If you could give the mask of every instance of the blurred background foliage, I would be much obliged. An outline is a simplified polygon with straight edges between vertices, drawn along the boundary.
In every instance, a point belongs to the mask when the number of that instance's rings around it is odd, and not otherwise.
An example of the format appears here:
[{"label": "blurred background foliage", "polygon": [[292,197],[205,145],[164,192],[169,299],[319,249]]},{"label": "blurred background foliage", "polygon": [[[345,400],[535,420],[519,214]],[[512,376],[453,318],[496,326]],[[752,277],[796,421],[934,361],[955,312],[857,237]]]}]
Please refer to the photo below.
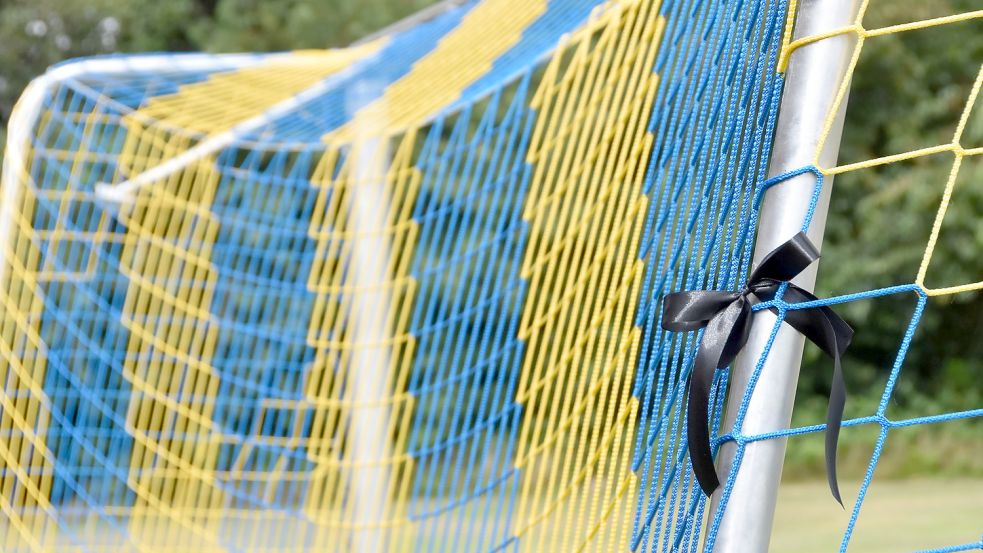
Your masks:
[{"label": "blurred background foliage", "polygon": [[[168,51],[264,51],[341,46],[430,4],[433,0],[29,0],[0,0],[0,144],[14,102],[30,78],[66,58],[117,52]],[[983,27],[978,20],[933,29],[878,37],[866,43],[850,97],[840,159],[849,162],[949,142],[983,58]],[[837,176],[819,280],[818,295],[827,296],[913,282],[954,156],[947,153]],[[975,292],[933,299],[921,323],[887,413],[896,419],[983,406],[983,296]],[[850,303],[837,308],[858,330],[847,360],[850,417],[873,414],[917,300],[913,294]],[[927,279],[929,286],[946,286],[983,280],[983,163],[966,159]],[[982,427],[978,421],[964,421],[893,433],[880,476],[903,476],[915,473],[983,475]],[[875,0],[865,22],[869,28],[965,11],[978,7],[976,0]],[[823,421],[830,378],[830,362],[810,346],[802,369],[794,424],[811,424]],[[804,440],[789,449],[786,476],[822,475],[822,440]],[[870,432],[844,432],[842,447],[844,473],[863,471],[872,441]],[[970,120],[962,142],[965,147],[983,146],[983,107]]]},{"label": "blurred background foliage", "polygon": [[[850,163],[951,142],[983,60],[983,20],[975,20],[867,39],[854,75],[840,149],[839,163]],[[836,175],[816,292],[823,297],[912,283],[917,274],[955,157],[948,152]],[[886,412],[893,420],[983,407],[983,296],[975,291],[929,299]],[[914,293],[852,302],[836,308],[857,330],[844,364],[850,396],[847,407],[848,417],[874,414],[918,300]],[[963,160],[956,185],[926,277],[926,285],[935,288],[983,281],[983,159],[968,157]],[[908,475],[915,472],[983,475],[983,424],[977,419],[891,432],[878,474]],[[871,1],[864,23],[870,29],[979,9],[977,0]],[[802,368],[794,424],[822,423],[831,376],[831,361],[810,345]],[[797,466],[822,467],[822,444],[817,440],[812,447],[789,448],[789,466],[795,475]],[[983,108],[978,100],[960,140],[965,148],[983,146]],[[847,432],[840,443],[846,457],[859,453],[868,458],[873,436]],[[847,471],[865,468],[865,461],[842,463]]]},{"label": "blurred background foliage", "polygon": [[432,4],[432,0],[0,0],[0,125],[5,129],[13,104],[29,80],[53,64],[69,58],[117,52],[180,51],[233,52],[240,51],[270,51],[344,46],[369,33]]}]

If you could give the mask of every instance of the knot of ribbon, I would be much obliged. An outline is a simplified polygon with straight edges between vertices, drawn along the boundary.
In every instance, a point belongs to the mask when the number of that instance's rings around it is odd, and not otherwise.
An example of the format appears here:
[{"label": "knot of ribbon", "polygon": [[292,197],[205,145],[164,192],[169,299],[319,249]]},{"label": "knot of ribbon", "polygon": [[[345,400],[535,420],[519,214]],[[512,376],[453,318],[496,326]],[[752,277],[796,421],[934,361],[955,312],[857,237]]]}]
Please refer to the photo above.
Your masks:
[{"label": "knot of ribbon", "polygon": [[[752,316],[752,296],[763,302],[773,301],[782,284],[791,280],[821,256],[803,232],[801,232],[768,254],[752,272],[745,286],[739,292],[717,291],[687,291],[668,294],[664,297],[662,328],[671,331],[691,331],[706,327],[689,380],[687,419],[689,452],[695,475],[703,491],[709,496],[720,485],[712,459],[709,426],[709,398],[716,369],[728,367],[748,340]],[[827,306],[786,310],[784,320],[835,360],[826,421],[825,454],[827,478],[833,497],[842,505],[836,477],[836,451],[846,394],[840,359],[852,339],[853,329]],[[783,294],[784,302],[791,304],[818,300],[815,295],[789,282]]]}]

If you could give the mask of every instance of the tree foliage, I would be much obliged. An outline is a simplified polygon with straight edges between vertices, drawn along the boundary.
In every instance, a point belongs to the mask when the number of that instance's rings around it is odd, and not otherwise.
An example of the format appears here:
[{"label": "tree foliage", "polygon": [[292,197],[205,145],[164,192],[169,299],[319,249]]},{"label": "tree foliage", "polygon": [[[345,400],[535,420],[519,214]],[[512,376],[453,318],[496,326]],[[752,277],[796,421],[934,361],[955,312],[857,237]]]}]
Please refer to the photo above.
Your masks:
[{"label": "tree foliage", "polygon": [[[206,51],[210,52],[265,51],[342,46],[431,4],[436,0],[41,0],[0,0],[0,36],[3,46],[0,50],[0,128],[4,129],[14,103],[28,81],[51,65],[68,58],[117,52],[173,51]],[[0,130],[0,146],[4,140]]]}]

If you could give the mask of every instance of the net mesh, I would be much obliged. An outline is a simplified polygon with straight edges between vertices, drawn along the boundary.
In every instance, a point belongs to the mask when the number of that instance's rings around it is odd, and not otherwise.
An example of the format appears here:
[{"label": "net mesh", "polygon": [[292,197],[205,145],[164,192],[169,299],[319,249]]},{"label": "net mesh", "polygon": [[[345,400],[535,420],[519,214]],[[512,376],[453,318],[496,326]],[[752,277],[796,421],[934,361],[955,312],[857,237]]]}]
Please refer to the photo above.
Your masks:
[{"label": "net mesh", "polygon": [[[608,0],[485,0],[456,7],[419,26],[351,49],[256,56],[137,56],[84,60],[54,68],[29,88],[11,121],[0,208],[0,377],[0,545],[4,551],[418,551],[696,551],[715,540],[717,526],[692,478],[685,445],[685,383],[700,337],[660,330],[661,296],[675,290],[738,287],[749,270],[759,195],[797,173],[827,176],[946,151],[956,161],[915,283],[831,298],[824,305],[909,293],[916,307],[877,413],[845,423],[879,425],[880,434],[842,542],[846,548],[889,429],[983,415],[981,409],[901,420],[888,419],[885,408],[929,296],[978,290],[980,283],[929,288],[924,283],[962,160],[979,152],[958,144],[981,84],[978,78],[954,139],[948,145],[831,168],[812,166],[768,180],[767,165],[786,63],[798,47],[844,32],[866,38],[979,17],[979,12],[875,30],[856,24],[826,35],[792,41],[786,1]],[[749,437],[738,428],[722,434],[742,451],[755,441],[820,432],[820,425]],[[722,371],[713,397],[718,425],[727,381]],[[981,548],[974,542],[944,551]]]},{"label": "net mesh", "polygon": [[[946,215],[965,159],[983,152],[980,148],[964,148],[961,143],[968,126],[978,114],[977,100],[983,79],[983,65],[965,98],[950,142],[923,147],[830,167],[822,166],[820,156],[834,127],[838,112],[847,99],[851,81],[865,46],[879,37],[914,32],[966,22],[978,22],[983,16],[983,11],[973,11],[873,28],[865,25],[870,6],[869,0],[864,0],[850,25],[793,40],[790,33],[785,34],[778,69],[783,72],[797,49],[838,36],[852,36],[855,40],[846,74],[842,76],[832,105],[825,119],[812,164],[773,177],[763,182],[763,190],[800,175],[811,174],[815,179],[812,206],[816,205],[825,179],[943,153],[953,156],[947,181],[925,184],[942,190],[935,219],[928,234],[926,247],[913,282],[836,296],[810,303],[788,304],[780,299],[755,306],[756,310],[774,307],[780,312],[775,331],[787,311],[815,306],[844,304],[897,295],[911,297],[912,314],[905,329],[879,401],[873,413],[846,421],[844,427],[874,425],[877,429],[876,440],[840,543],[840,551],[847,551],[857,527],[860,513],[891,430],[983,417],[983,408],[973,408],[952,412],[901,418],[890,416],[889,410],[908,352],[932,297],[970,293],[983,287],[983,281],[956,283],[939,286],[926,283],[940,233],[945,226]],[[738,468],[747,445],[757,441],[803,435],[824,430],[826,425],[813,425],[755,435],[743,434],[740,429],[753,389],[753,383],[739,408],[735,427],[722,439],[736,441],[734,465]],[[965,543],[926,549],[935,552],[983,550],[983,537],[975,536]],[[724,488],[722,505],[708,531],[707,541],[710,546],[716,538],[717,526],[734,483],[733,471]],[[802,224],[803,232],[808,229],[813,217],[812,207]],[[759,377],[762,365],[759,361],[752,382]]]}]

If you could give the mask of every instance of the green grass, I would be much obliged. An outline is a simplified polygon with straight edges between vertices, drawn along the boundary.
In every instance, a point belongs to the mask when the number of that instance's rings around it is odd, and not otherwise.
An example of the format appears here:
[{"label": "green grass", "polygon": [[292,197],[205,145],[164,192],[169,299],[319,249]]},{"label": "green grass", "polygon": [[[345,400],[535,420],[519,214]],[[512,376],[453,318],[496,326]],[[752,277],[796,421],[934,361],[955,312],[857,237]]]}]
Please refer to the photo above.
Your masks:
[{"label": "green grass", "polygon": [[[983,479],[920,479],[873,481],[865,500],[849,548],[851,552],[870,553],[905,552],[978,542],[983,534]],[[841,482],[846,509],[841,509],[830,496],[825,482],[789,482],[781,486],[770,552],[825,553],[838,551],[843,533],[848,523],[858,485]]]},{"label": "green grass", "polygon": [[[942,479],[921,477],[911,479],[876,481],[870,487],[849,549],[850,553],[901,553],[978,542],[983,534],[983,478]],[[841,483],[846,509],[841,509],[830,496],[824,481],[785,482],[781,486],[770,549],[771,553],[832,553],[838,551],[857,492],[858,480],[844,479]],[[250,544],[259,536],[267,536],[280,545],[290,546],[296,537],[305,535],[295,520],[285,521],[274,516],[254,517],[243,510],[222,523],[243,544]],[[46,525],[45,550],[74,550],[76,539],[93,546],[94,550],[116,551],[122,535],[118,530],[111,531],[101,519],[73,529],[72,540],[53,525]],[[162,517],[146,532],[125,521],[122,528],[155,544],[172,543],[176,551],[195,540],[181,528]],[[4,517],[0,517],[0,552],[22,544],[6,524]],[[504,524],[504,520],[482,519],[488,512],[473,511],[462,515],[462,519],[497,525]],[[464,529],[465,533],[487,531],[482,523]],[[448,546],[439,536],[436,542],[422,544],[436,548]],[[43,522],[26,523],[27,527],[43,528]],[[422,510],[431,510],[435,504],[418,506]],[[564,516],[555,516],[550,520],[561,520]]]}]

